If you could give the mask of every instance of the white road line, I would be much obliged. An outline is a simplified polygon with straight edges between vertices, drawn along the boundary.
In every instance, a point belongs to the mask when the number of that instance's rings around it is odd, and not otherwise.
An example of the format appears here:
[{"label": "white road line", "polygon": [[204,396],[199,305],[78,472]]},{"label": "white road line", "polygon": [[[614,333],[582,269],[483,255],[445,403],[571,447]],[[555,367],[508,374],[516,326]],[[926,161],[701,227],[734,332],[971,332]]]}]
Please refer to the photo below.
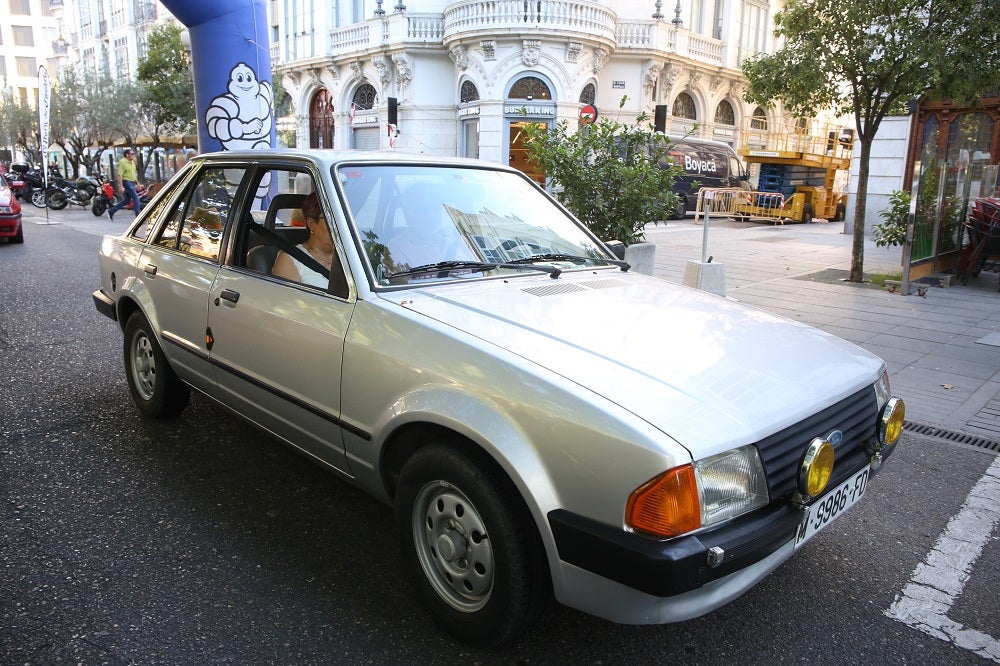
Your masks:
[{"label": "white road line", "polygon": [[998,457],[970,492],[958,514],[953,517],[923,562],[917,566],[906,585],[884,615],[995,662],[1000,664],[1000,640],[980,631],[968,628],[948,618],[947,614],[961,593],[969,578],[969,574],[1000,520],[1000,457]]}]

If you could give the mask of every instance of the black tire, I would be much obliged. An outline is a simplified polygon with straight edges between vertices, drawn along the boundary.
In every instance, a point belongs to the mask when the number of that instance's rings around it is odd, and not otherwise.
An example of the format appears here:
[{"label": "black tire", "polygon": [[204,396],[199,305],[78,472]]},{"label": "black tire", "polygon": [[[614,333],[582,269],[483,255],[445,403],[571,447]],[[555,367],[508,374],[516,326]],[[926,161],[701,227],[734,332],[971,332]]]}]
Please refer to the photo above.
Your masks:
[{"label": "black tire", "polygon": [[91,211],[94,216],[100,217],[107,211],[108,205],[104,197],[96,197],[93,202],[91,207]]},{"label": "black tire", "polygon": [[23,221],[22,224],[18,226],[18,230],[15,236],[11,237],[8,242],[12,244],[21,244],[24,242],[23,231]]},{"label": "black tire", "polygon": [[395,526],[403,568],[427,610],[440,626],[461,640],[472,645],[496,647],[512,641],[540,617],[551,597],[551,585],[544,550],[529,513],[509,478],[491,461],[474,459],[455,448],[434,444],[417,451],[401,471],[395,499]]},{"label": "black tire", "polygon": [[674,208],[671,212],[670,219],[685,219],[687,212],[687,203],[686,196],[682,195],[677,195],[677,202]]},{"label": "black tire", "polygon": [[813,208],[811,204],[805,204],[803,207],[802,217],[800,222],[805,223],[811,223],[813,219]]},{"label": "black tire", "polygon": [[162,351],[145,317],[140,312],[134,312],[128,319],[124,333],[124,362],[127,380],[131,395],[139,411],[145,416],[152,418],[163,418],[176,415],[186,407],[190,396],[190,389],[174,373]]},{"label": "black tire", "polygon": [[47,204],[46,203],[46,194],[45,190],[41,189],[36,189],[31,192],[30,198],[32,205],[38,208],[45,208]]},{"label": "black tire", "polygon": [[52,188],[46,191],[45,198],[46,206],[53,210],[59,210],[63,209],[67,206],[68,200],[66,194],[60,190]]},{"label": "black tire", "polygon": [[836,207],[834,220],[832,221],[839,222],[844,221],[846,217],[846,207],[844,203],[837,203]]}]

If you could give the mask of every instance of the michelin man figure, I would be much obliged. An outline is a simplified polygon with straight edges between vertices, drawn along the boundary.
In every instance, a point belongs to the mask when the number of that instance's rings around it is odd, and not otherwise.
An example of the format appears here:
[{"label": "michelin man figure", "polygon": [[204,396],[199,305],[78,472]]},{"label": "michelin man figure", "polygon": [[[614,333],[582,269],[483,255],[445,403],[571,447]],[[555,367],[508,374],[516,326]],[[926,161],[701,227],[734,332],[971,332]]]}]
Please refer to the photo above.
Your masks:
[{"label": "michelin man figure", "polygon": [[[228,92],[215,97],[206,112],[206,130],[209,136],[219,141],[224,151],[271,148],[270,139],[273,122],[272,102],[273,98],[271,86],[268,81],[258,81],[256,74],[247,64],[240,62],[231,70],[228,85]],[[257,207],[262,207],[270,187],[270,172],[259,185],[256,193]]]}]

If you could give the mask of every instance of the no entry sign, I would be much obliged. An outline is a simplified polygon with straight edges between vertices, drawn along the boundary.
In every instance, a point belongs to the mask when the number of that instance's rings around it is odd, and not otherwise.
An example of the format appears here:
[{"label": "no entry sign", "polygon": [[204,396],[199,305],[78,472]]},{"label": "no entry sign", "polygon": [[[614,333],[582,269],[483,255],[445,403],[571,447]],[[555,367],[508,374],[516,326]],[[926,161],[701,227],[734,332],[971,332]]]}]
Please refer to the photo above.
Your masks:
[{"label": "no entry sign", "polygon": [[598,114],[596,107],[592,105],[588,104],[581,107],[579,114],[580,122],[584,124],[588,124],[596,121]]}]

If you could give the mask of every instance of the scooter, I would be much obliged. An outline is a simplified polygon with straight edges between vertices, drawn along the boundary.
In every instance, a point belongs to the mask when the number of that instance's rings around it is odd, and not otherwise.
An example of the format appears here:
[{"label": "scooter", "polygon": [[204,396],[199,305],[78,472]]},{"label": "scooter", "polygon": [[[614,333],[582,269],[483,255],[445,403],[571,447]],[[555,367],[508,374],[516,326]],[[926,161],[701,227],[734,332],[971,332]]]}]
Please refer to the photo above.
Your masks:
[{"label": "scooter", "polygon": [[100,217],[112,206],[116,204],[119,200],[116,195],[114,185],[109,181],[101,177],[101,181],[91,207],[91,212],[96,216]]},{"label": "scooter", "polygon": [[75,183],[58,176],[52,176],[52,185],[45,191],[45,202],[48,207],[54,210],[61,210],[71,203],[75,205],[86,206],[90,205],[94,193],[96,193],[96,188],[92,189],[86,179],[78,179]]},{"label": "scooter", "polygon": [[13,163],[6,177],[10,186],[16,197],[24,201],[29,201],[38,208],[45,208],[45,183],[42,173],[24,163]]}]

